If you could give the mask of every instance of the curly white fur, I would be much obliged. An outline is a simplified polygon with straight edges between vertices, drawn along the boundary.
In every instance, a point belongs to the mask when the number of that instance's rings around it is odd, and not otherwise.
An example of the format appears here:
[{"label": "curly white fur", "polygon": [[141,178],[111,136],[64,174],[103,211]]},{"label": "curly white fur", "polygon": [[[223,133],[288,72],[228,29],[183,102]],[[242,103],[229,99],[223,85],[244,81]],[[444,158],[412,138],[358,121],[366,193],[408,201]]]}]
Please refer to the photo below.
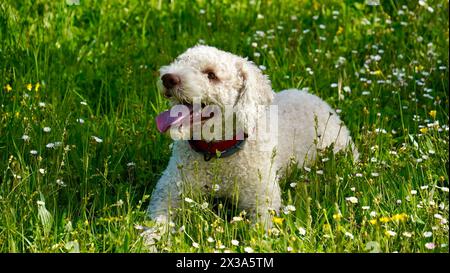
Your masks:
[{"label": "curly white fur", "polygon": [[[159,221],[166,221],[170,218],[169,210],[179,206],[181,194],[190,191],[200,193],[211,193],[214,181],[219,181],[219,190],[215,193],[217,197],[236,198],[239,208],[246,211],[266,226],[270,226],[271,221],[269,211],[274,210],[278,212],[281,206],[281,195],[278,183],[277,171],[288,165],[294,157],[300,166],[311,163],[315,157],[317,149],[323,149],[333,144],[335,153],[350,145],[356,160],[358,155],[348,131],[332,108],[317,96],[295,89],[274,93],[269,80],[256,65],[244,58],[207,46],[197,46],[187,50],[171,64],[160,69],[161,75],[168,73],[177,74],[181,80],[181,87],[174,91],[175,103],[180,100],[192,101],[193,97],[201,97],[204,101],[221,106],[232,105],[237,108],[237,115],[246,122],[245,130],[249,137],[242,150],[228,157],[205,161],[202,155],[194,151],[185,140],[174,141],[172,156],[167,167],[157,184],[152,196],[148,211],[151,217]],[[251,137],[261,116],[256,109],[258,105],[278,105],[278,135],[261,136]],[[218,76],[219,82],[212,82],[203,72],[210,69]],[[220,178],[212,170],[214,164],[220,164]],[[189,134],[180,130],[181,134]],[[164,88],[160,82],[160,88]]]}]

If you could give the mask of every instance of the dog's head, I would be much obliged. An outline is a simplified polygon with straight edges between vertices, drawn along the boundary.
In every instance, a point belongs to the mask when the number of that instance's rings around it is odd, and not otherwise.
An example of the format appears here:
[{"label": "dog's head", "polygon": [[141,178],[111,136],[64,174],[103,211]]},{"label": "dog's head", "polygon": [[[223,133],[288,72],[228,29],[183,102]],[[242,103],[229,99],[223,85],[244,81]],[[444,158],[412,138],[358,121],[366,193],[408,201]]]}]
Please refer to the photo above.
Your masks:
[{"label": "dog's head", "polygon": [[[190,112],[188,116],[192,119],[192,104],[200,100],[202,109],[209,105],[214,105],[223,111],[227,107],[233,107],[238,121],[247,134],[255,127],[258,106],[270,104],[273,98],[273,93],[270,82],[266,76],[262,74],[259,68],[251,62],[243,58],[210,46],[195,46],[177,57],[174,62],[161,68],[158,86],[162,93],[175,105],[185,105]],[[167,119],[163,118],[160,130],[164,131],[176,123],[173,119]],[[190,132],[183,132],[184,136]],[[205,122],[206,118],[200,121]],[[215,116],[210,119],[218,118]]]}]

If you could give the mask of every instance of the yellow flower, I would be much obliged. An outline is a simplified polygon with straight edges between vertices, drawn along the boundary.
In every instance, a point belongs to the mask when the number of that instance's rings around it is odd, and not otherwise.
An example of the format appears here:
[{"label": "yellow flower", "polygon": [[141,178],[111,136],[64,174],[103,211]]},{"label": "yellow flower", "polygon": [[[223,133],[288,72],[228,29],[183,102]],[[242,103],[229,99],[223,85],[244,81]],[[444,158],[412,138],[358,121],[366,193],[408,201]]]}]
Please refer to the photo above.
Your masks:
[{"label": "yellow flower", "polygon": [[339,35],[343,33],[344,32],[344,28],[340,26],[339,26],[337,31],[336,34],[337,35]]},{"label": "yellow flower", "polygon": [[391,230],[386,230],[385,233],[385,235],[389,237],[393,237],[397,235],[397,233]]},{"label": "yellow flower", "polygon": [[324,224],[323,227],[324,230],[327,231],[331,231],[331,226],[328,224]]},{"label": "yellow flower", "polygon": [[371,222],[369,223],[373,225],[377,224],[378,220],[377,222],[377,219],[372,219],[368,222]]},{"label": "yellow flower", "polygon": [[12,87],[8,84],[6,84],[5,88],[6,92],[8,92],[12,91]]},{"label": "yellow flower", "polygon": [[30,83],[29,82],[26,86],[27,90],[30,91],[32,90],[32,84]]},{"label": "yellow flower", "polygon": [[379,76],[383,74],[381,70],[377,70],[373,72],[374,75]]},{"label": "yellow flower", "polygon": [[342,214],[338,213],[334,214],[333,215],[333,219],[334,219],[338,221],[342,218]]},{"label": "yellow flower", "polygon": [[415,66],[415,70],[418,71],[420,71],[424,69],[425,68],[421,65],[417,65],[419,66]]},{"label": "yellow flower", "polygon": [[283,223],[284,219],[279,217],[275,217],[275,215],[272,220],[274,223],[281,225]]},{"label": "yellow flower", "polygon": [[429,114],[434,120],[436,117],[436,110],[431,110],[429,113]]},{"label": "yellow flower", "polygon": [[35,91],[38,92],[40,88],[40,83],[38,83],[40,82],[36,83],[35,87]]},{"label": "yellow flower", "polygon": [[426,127],[422,127],[424,128],[420,128],[419,130],[422,134],[426,134],[428,130]]},{"label": "yellow flower", "polygon": [[385,223],[389,222],[391,219],[388,217],[381,217],[379,220],[380,222]]},{"label": "yellow flower", "polygon": [[316,10],[320,9],[320,3],[316,2],[318,1],[313,1],[313,9]]},{"label": "yellow flower", "polygon": [[396,214],[391,217],[391,220],[395,221],[399,221],[403,222],[407,220],[408,216],[406,213],[402,213],[400,214]]}]

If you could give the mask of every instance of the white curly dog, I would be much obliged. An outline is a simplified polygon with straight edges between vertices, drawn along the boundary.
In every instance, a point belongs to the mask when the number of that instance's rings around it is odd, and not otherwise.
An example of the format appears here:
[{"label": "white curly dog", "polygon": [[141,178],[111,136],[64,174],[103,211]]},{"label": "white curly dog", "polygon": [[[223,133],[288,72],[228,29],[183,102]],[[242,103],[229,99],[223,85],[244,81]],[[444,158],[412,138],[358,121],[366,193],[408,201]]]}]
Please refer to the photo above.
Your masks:
[{"label": "white curly dog", "polygon": [[[172,137],[176,139],[172,147],[172,156],[153,193],[148,210],[150,217],[158,222],[168,222],[174,215],[175,208],[179,207],[182,196],[188,193],[212,194],[220,198],[230,198],[235,201],[240,210],[245,210],[252,219],[268,227],[271,225],[271,212],[278,212],[282,204],[279,183],[279,170],[283,170],[293,159],[300,167],[314,162],[317,151],[333,145],[334,152],[348,148],[352,150],[354,159],[359,156],[351,138],[349,132],[333,109],[325,102],[316,96],[300,90],[292,89],[276,93],[272,90],[270,81],[256,65],[246,59],[210,46],[195,46],[176,58],[173,63],[160,69],[161,77],[158,84],[162,92],[175,105],[184,105],[186,110],[174,116],[167,111],[160,114],[156,119],[158,128],[162,133],[170,129]],[[236,121],[227,133],[233,136],[226,141],[206,134],[195,140],[192,127],[215,123],[217,130],[225,128],[225,121]],[[228,106],[232,106],[235,111],[231,114],[208,115],[207,119],[202,111],[202,118],[195,121],[194,101],[198,97],[201,101],[201,109],[213,104],[223,111]],[[259,129],[258,124],[267,124],[270,109],[277,110],[274,118],[277,129],[266,125],[265,130]],[[216,165],[220,165],[219,172],[213,170]],[[224,137],[225,132],[218,135]]]}]

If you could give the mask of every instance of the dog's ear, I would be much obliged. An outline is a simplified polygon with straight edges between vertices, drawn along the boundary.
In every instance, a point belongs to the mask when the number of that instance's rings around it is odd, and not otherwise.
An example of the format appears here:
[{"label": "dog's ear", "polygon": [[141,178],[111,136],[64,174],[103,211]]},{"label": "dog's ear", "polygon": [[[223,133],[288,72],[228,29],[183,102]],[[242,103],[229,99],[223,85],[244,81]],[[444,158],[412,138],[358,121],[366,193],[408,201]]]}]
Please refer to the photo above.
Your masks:
[{"label": "dog's ear", "polygon": [[258,115],[258,107],[271,105],[274,95],[270,81],[267,76],[263,74],[259,68],[254,64],[246,60],[237,63],[237,67],[239,75],[242,80],[243,84],[237,99],[235,103],[235,107],[238,118],[243,123],[245,132],[248,133],[255,128]]}]

